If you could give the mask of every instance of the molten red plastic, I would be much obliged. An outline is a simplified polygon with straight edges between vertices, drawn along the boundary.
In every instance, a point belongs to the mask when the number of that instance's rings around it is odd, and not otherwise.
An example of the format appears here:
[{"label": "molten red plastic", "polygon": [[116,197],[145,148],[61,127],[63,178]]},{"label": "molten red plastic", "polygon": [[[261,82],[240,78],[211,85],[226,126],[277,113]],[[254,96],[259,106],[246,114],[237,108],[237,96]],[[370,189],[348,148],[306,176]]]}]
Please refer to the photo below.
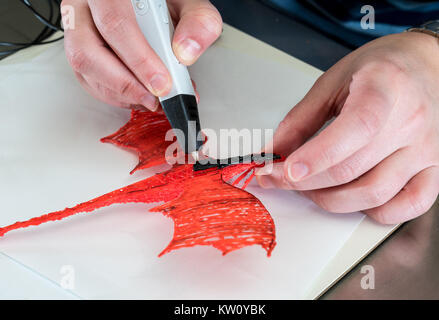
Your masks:
[{"label": "molten red plastic", "polygon": [[[235,165],[220,169],[212,169],[194,172],[191,165],[178,165],[167,171],[70,208],[48,214],[22,222],[18,222],[0,229],[0,237],[10,231],[64,218],[82,212],[88,212],[117,203],[144,203],[165,202],[163,204],[148,210],[154,212],[160,212],[174,220],[174,235],[172,240],[159,256],[176,249],[201,245],[210,245],[222,251],[223,255],[246,246],[257,244],[263,247],[269,257],[275,245],[275,228],[273,220],[261,202],[254,196],[236,186],[242,182],[244,189],[254,176],[254,169],[259,165],[252,163]],[[164,136],[170,128],[165,116],[145,111],[134,110],[130,121],[116,133],[101,140],[136,150],[139,154],[140,162],[133,171],[164,163],[164,152],[171,142],[164,141]],[[225,183],[238,176],[231,185]]]},{"label": "molten red plastic", "polygon": [[172,129],[165,115],[142,110],[133,110],[129,121],[125,125],[112,135],[102,138],[101,141],[111,143],[117,146],[127,148],[133,150],[138,154],[139,162],[137,166],[130,172],[131,174],[138,170],[144,169],[165,163],[164,157],[166,149],[173,141],[165,141],[166,133]]}]

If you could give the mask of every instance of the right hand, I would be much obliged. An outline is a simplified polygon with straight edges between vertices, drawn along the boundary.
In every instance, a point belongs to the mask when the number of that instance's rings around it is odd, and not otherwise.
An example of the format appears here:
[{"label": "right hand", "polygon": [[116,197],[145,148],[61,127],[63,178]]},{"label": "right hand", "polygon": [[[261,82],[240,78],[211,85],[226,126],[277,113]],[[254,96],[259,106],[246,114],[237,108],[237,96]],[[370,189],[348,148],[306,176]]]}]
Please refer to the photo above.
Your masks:
[{"label": "right hand", "polygon": [[[133,105],[141,105],[153,111],[157,110],[159,106],[157,97],[166,95],[172,89],[172,81],[169,73],[164,64],[149,45],[138,26],[130,0],[63,0],[61,6],[68,5],[74,7],[75,19],[75,29],[65,30],[65,50],[69,62],[81,84],[92,96],[109,104],[122,107],[129,107]],[[222,30],[222,19],[215,7],[207,0],[168,0],[169,9],[173,20],[176,27],[172,44],[176,56],[180,62],[186,65],[192,65],[200,56],[219,36]]]}]

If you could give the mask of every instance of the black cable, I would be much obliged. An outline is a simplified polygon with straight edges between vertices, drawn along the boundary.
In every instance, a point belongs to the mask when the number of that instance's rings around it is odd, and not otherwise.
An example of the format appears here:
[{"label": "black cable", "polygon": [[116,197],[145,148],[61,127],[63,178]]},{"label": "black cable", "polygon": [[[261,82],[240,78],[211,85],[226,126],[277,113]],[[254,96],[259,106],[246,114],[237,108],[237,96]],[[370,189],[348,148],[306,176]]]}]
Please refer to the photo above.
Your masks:
[{"label": "black cable", "polygon": [[[52,22],[43,17],[41,14],[36,11],[30,3],[29,0],[18,0],[22,3],[27,6],[28,10],[29,8],[37,18],[39,20],[48,27],[56,31],[62,31],[64,30],[60,27],[62,26],[56,26],[52,24]],[[51,5],[53,0],[48,0],[49,4]]]},{"label": "black cable", "polygon": [[[7,52],[3,51],[3,55],[6,54],[12,53],[38,43],[50,36],[52,33],[53,35],[53,30],[45,26],[44,28],[34,40],[28,43],[20,43],[4,42],[3,45],[6,46],[17,46],[20,48],[16,48],[8,51]],[[53,12],[51,4],[52,4],[50,0],[49,0],[49,4],[51,9],[50,11],[50,15],[49,19],[52,20],[53,14]]]},{"label": "black cable", "polygon": [[[0,41],[0,47],[17,47],[6,51],[0,51],[0,56],[8,55],[19,51],[26,48],[30,47],[34,45],[42,45],[55,42],[60,40],[64,37],[62,36],[55,39],[43,41],[58,31],[63,31],[61,24],[61,15],[60,10],[54,10],[54,2],[57,8],[59,8],[61,1],[59,0],[47,0],[49,5],[49,17],[47,18],[41,15],[32,5],[28,0],[18,0],[22,3],[30,10],[33,14],[44,26],[40,33],[31,41],[26,43],[16,43],[12,42]],[[51,22],[55,19],[56,18],[55,22]]]},{"label": "black cable", "polygon": [[[1,45],[6,46],[27,46],[32,43],[37,44],[44,39],[51,35],[53,30],[46,26],[39,34],[31,43],[22,43],[4,42],[0,42],[0,47]],[[53,14],[53,6],[51,1],[49,1],[50,15],[49,19],[52,20]]]},{"label": "black cable", "polygon": [[62,36],[60,37],[55,39],[44,41],[39,42],[23,43],[16,43],[0,42],[0,46],[23,46],[42,45],[52,43],[60,40],[64,37]]}]

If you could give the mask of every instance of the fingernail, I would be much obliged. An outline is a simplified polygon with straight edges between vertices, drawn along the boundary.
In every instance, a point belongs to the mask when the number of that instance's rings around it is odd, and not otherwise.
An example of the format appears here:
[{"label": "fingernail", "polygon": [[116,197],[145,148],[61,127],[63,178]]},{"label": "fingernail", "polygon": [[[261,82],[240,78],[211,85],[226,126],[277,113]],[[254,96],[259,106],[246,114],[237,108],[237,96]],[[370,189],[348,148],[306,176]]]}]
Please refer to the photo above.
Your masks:
[{"label": "fingernail", "polygon": [[275,188],[275,187],[271,180],[271,177],[267,176],[257,176],[257,181],[262,188],[267,189],[271,189]]},{"label": "fingernail", "polygon": [[150,84],[152,88],[154,94],[158,96],[161,96],[167,88],[168,84],[168,80],[167,77],[162,74],[155,74],[150,80]]},{"label": "fingernail", "polygon": [[141,100],[141,104],[145,107],[152,111],[156,111],[158,107],[157,98],[153,95],[151,93],[147,93],[149,94],[144,95]]},{"label": "fingernail", "polygon": [[176,46],[177,55],[178,55],[181,61],[185,64],[192,64],[200,54],[201,52],[201,47],[199,43],[189,38],[186,38]]},{"label": "fingernail", "polygon": [[296,163],[290,164],[288,168],[288,173],[289,179],[293,182],[297,182],[301,180],[303,178],[309,173],[309,169],[307,165],[303,163],[298,162]]}]

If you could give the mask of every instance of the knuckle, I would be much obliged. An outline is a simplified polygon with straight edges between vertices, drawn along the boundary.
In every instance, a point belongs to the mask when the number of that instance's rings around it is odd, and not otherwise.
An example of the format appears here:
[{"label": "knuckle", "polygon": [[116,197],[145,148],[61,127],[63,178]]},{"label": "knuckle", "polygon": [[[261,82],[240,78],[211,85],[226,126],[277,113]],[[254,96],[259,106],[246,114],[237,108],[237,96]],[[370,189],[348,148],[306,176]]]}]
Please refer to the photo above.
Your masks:
[{"label": "knuckle", "polygon": [[322,73],[324,74],[320,75],[314,83],[313,86],[313,88],[317,89],[322,87],[322,86],[325,82],[325,80],[326,76],[325,78],[326,73]]},{"label": "knuckle", "polygon": [[289,125],[289,121],[286,118],[281,121],[280,122],[277,128],[277,131],[281,131],[283,132],[288,129]]},{"label": "knuckle", "polygon": [[329,89],[328,85],[329,81],[327,80],[328,78],[328,76],[326,72],[325,72],[316,79],[311,88],[306,94],[305,96],[300,103],[313,96],[317,95],[320,91]]},{"label": "knuckle", "polygon": [[414,108],[413,115],[412,119],[413,117],[414,122],[421,124],[425,124],[425,120],[427,120],[429,116],[429,110],[432,110],[431,105],[430,105],[427,103],[420,103]]},{"label": "knuckle", "polygon": [[207,5],[197,8],[194,13],[193,12],[194,16],[208,32],[217,38],[221,34],[222,30],[223,22],[220,14],[216,8],[210,5]]},{"label": "knuckle", "polygon": [[144,55],[142,55],[133,60],[132,65],[132,69],[135,70],[143,70],[146,72],[150,71],[152,62],[150,58]]},{"label": "knuckle", "polygon": [[342,163],[340,164],[335,166],[328,169],[328,172],[331,178],[334,182],[338,184],[342,184],[350,182],[356,178],[356,173],[354,168],[348,164],[346,163]]},{"label": "knuckle", "polygon": [[71,49],[71,48],[66,50],[66,53],[67,59],[73,70],[79,73],[84,73],[87,69],[90,62],[90,58],[86,52],[87,51],[85,51],[81,49]]},{"label": "knuckle", "polygon": [[296,126],[292,125],[289,114],[284,118],[284,119],[280,121],[275,131],[277,136],[282,135],[289,134],[287,135],[291,137],[296,136],[300,136],[300,132],[298,132],[299,130]]},{"label": "knuckle", "polygon": [[377,222],[381,224],[391,224],[391,220],[386,212],[380,208],[377,208],[374,213],[374,214],[370,216]]},{"label": "knuckle", "polygon": [[326,197],[323,193],[319,192],[312,192],[312,196],[311,197],[312,201],[316,203],[319,207],[326,211],[334,213],[336,212],[335,208],[331,205]]},{"label": "knuckle", "polygon": [[338,162],[338,156],[343,153],[343,151],[341,147],[335,144],[334,145],[323,148],[318,152],[319,154],[318,159],[322,159],[324,163],[326,163],[330,165],[335,164]]},{"label": "knuckle", "polygon": [[297,142],[303,142],[303,137],[306,137],[308,133],[307,134],[306,130],[296,125],[294,125],[294,113],[290,112],[278,125],[276,129],[276,133],[288,134],[289,137],[294,137],[296,138],[292,140],[297,140]]},{"label": "knuckle", "polygon": [[130,95],[134,92],[135,86],[132,81],[128,80],[122,80],[120,84],[120,86],[119,91],[122,96],[126,96]]},{"label": "knuckle", "polygon": [[364,199],[364,201],[367,206],[374,207],[379,206],[387,202],[390,197],[391,192],[390,192],[388,188],[377,185],[372,185],[365,188],[366,189],[362,192]]},{"label": "knuckle", "polygon": [[410,192],[408,196],[410,206],[409,211],[410,209],[411,216],[417,216],[422,214],[428,211],[434,202],[435,201],[426,196],[421,192],[413,191]]},{"label": "knuckle", "polygon": [[407,115],[402,124],[402,133],[407,132],[407,134],[412,135],[414,131],[418,133],[412,138],[420,137],[419,133],[425,132],[425,125],[428,121],[429,115],[429,110],[433,110],[428,104],[424,103],[419,103],[411,108],[408,115]]},{"label": "knuckle", "polygon": [[[99,82],[95,82],[92,89],[95,93],[99,100],[106,101],[114,101],[115,95],[114,91],[110,89],[101,83]],[[113,104],[115,103],[110,103]]]},{"label": "knuckle", "polygon": [[404,69],[398,64],[394,61],[393,61],[391,57],[389,57],[379,61],[375,62],[377,65],[377,69],[389,75],[393,78],[396,76],[402,76],[404,73]]},{"label": "knuckle", "polygon": [[358,130],[361,130],[368,138],[372,137],[378,133],[383,125],[381,120],[377,113],[378,111],[372,108],[361,108],[357,113]]},{"label": "knuckle", "polygon": [[358,78],[363,79],[364,77],[368,78],[373,77],[378,73],[383,73],[390,77],[395,77],[395,76],[403,74],[403,69],[389,57],[379,60],[374,60],[366,62],[361,68],[361,69],[353,74]]},{"label": "knuckle", "polygon": [[95,89],[100,95],[104,97],[108,97],[110,94],[110,90],[101,84],[102,83],[96,82],[95,85]]},{"label": "knuckle", "polygon": [[106,11],[98,15],[96,21],[97,26],[100,31],[104,36],[108,36],[117,33],[123,33],[123,26],[127,20],[125,16],[120,14],[117,10],[106,10]]}]

